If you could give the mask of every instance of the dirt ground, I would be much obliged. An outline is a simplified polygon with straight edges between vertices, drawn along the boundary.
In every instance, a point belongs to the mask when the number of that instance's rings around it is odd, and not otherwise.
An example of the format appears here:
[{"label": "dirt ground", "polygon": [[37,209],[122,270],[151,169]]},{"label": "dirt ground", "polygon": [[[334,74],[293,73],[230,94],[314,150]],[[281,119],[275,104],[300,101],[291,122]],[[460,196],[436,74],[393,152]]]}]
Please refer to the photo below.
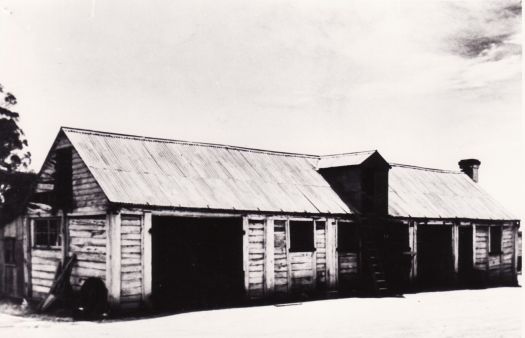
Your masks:
[{"label": "dirt ground", "polygon": [[48,317],[44,318],[22,316],[5,306],[0,308],[0,336],[9,338],[26,337],[152,337],[330,337],[488,337],[522,337],[523,300],[522,288],[503,287],[483,290],[467,290],[410,294],[400,298],[367,299],[363,298],[354,298],[316,301],[286,306],[266,306],[186,313],[153,318],[99,322],[76,322],[64,320],[56,321]]}]

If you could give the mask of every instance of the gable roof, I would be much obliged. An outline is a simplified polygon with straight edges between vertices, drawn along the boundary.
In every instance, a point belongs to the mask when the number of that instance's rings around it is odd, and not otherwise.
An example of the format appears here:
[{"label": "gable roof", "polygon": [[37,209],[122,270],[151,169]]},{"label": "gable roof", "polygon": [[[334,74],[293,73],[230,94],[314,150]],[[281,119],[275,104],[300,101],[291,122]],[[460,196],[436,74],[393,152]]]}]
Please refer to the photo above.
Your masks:
[{"label": "gable roof", "polygon": [[518,220],[515,216],[508,212],[476,183],[465,174],[457,171],[450,171],[395,164],[391,164],[392,167],[389,174],[389,215],[397,217],[446,218],[491,219],[506,220]]},{"label": "gable roof", "polygon": [[345,204],[316,170],[318,156],[268,151],[221,145],[134,136],[69,128],[61,128],[93,175],[109,200],[114,203],[171,207],[230,210],[325,214],[353,214],[352,210]]}]

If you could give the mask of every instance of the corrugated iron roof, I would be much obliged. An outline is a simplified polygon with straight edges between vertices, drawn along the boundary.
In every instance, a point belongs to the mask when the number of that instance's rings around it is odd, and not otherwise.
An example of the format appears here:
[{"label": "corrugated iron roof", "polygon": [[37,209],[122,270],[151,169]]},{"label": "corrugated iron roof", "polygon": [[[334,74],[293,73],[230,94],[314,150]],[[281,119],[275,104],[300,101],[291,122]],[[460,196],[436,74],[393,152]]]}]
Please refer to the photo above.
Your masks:
[{"label": "corrugated iron roof", "polygon": [[318,156],[268,151],[221,145],[132,136],[68,128],[62,129],[94,176],[109,200],[116,203],[165,207],[202,208],[233,210],[323,214],[352,214],[352,210],[343,202],[316,170]]},{"label": "corrugated iron roof", "polygon": [[346,153],[341,154],[327,155],[321,157],[317,165],[318,170],[319,169],[337,167],[345,166],[360,165],[373,154],[377,151],[373,150],[369,151],[365,151]]},{"label": "corrugated iron roof", "polygon": [[477,184],[470,179],[467,175],[461,172],[425,168],[396,164],[391,164],[392,167],[389,174],[389,215],[398,217],[447,218],[492,219],[507,220],[516,220],[517,218],[506,210]]}]

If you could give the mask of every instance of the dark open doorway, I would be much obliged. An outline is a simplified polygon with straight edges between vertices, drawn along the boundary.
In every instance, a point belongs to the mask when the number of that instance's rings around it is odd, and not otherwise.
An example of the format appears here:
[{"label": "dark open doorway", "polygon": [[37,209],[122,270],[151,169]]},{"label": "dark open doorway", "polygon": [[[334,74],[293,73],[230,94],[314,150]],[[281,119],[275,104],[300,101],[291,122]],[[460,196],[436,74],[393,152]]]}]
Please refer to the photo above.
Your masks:
[{"label": "dark open doorway", "polygon": [[242,220],[238,218],[195,218],[173,217],[154,217],[152,225],[152,265],[153,301],[156,309],[184,310],[236,305],[242,298],[244,293],[244,287],[242,247]]},{"label": "dark open doorway", "polygon": [[423,225],[418,227],[417,234],[418,264],[418,279],[421,287],[432,289],[440,289],[450,287],[454,279],[454,268],[452,254],[452,239],[451,226],[441,225]]},{"label": "dark open doorway", "polygon": [[465,286],[470,284],[473,280],[472,276],[473,272],[473,234],[472,227],[468,226],[469,227],[459,227],[458,250],[458,275],[460,284]]}]

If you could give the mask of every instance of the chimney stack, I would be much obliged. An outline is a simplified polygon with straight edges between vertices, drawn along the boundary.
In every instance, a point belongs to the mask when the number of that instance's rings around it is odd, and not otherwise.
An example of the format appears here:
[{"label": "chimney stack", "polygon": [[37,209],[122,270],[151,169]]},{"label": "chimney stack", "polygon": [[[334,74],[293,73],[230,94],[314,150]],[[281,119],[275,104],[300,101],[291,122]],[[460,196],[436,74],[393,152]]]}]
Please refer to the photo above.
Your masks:
[{"label": "chimney stack", "polygon": [[461,170],[463,172],[469,176],[473,181],[477,183],[479,179],[478,174],[479,167],[481,162],[479,160],[475,159],[464,159],[458,162],[458,163]]}]

